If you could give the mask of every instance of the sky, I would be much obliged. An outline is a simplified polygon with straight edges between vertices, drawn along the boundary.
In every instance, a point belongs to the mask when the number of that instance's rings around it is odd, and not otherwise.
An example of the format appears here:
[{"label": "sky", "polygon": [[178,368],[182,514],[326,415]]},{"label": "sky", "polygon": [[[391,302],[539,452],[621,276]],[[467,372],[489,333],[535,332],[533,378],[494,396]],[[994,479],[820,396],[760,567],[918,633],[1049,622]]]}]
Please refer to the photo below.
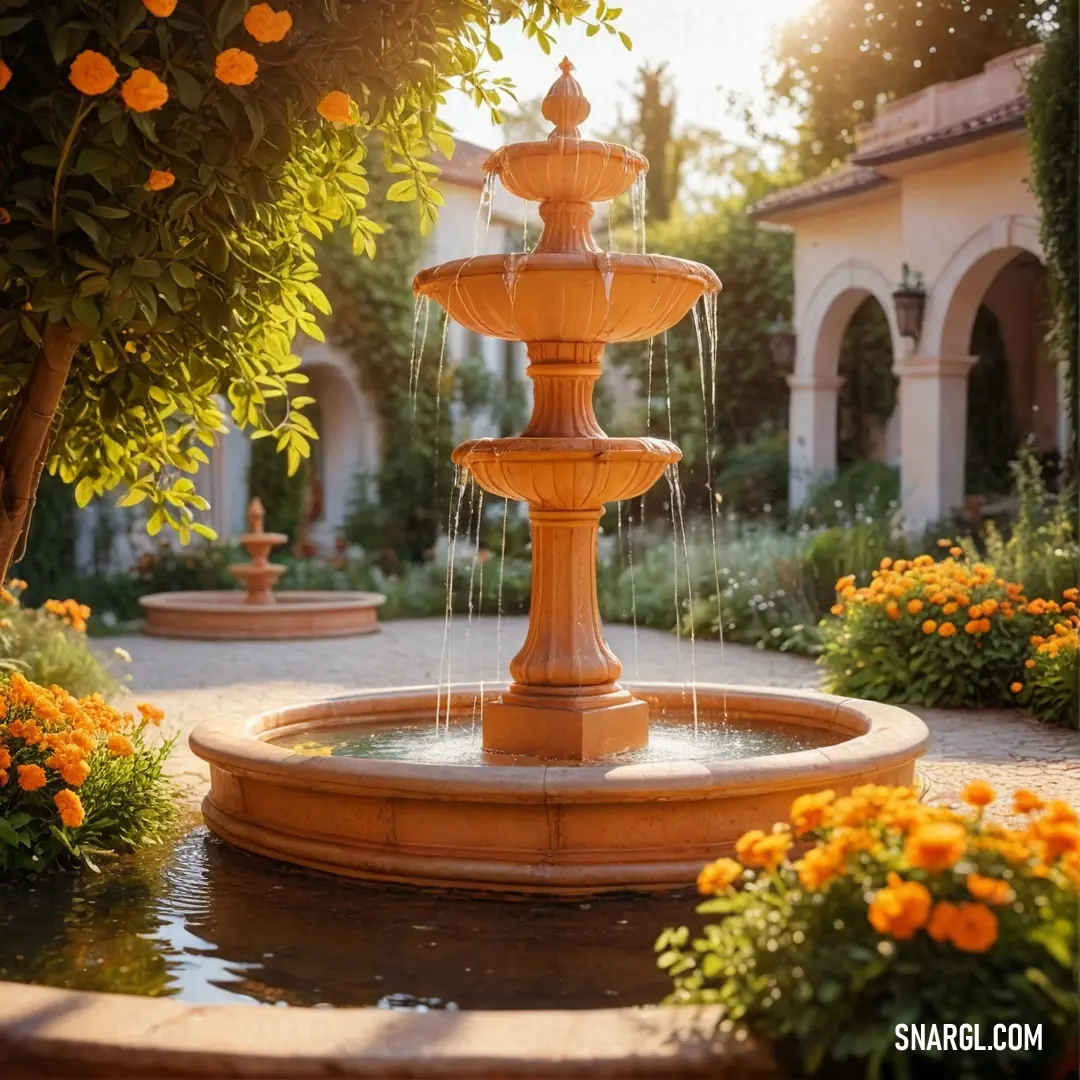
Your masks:
[{"label": "sky", "polygon": [[[592,105],[592,114],[582,130],[587,135],[610,129],[616,120],[619,104],[628,117],[637,67],[667,60],[676,92],[676,125],[721,128],[737,123],[725,105],[729,91],[756,104],[765,102],[764,73],[777,27],[807,6],[810,0],[623,0],[618,26],[632,38],[633,50],[628,52],[616,36],[603,32],[586,39],[583,28],[558,28],[557,43],[550,56],[545,55],[534,40],[527,40],[516,23],[498,29],[494,36],[504,55],[500,62],[487,62],[493,74],[511,76],[522,100],[542,95],[559,75],[557,64],[565,53],[575,65],[575,74]],[[441,114],[460,138],[492,148],[503,143],[501,130],[491,124],[486,110],[478,110],[461,93],[453,92]],[[782,121],[772,128],[782,134]]]}]

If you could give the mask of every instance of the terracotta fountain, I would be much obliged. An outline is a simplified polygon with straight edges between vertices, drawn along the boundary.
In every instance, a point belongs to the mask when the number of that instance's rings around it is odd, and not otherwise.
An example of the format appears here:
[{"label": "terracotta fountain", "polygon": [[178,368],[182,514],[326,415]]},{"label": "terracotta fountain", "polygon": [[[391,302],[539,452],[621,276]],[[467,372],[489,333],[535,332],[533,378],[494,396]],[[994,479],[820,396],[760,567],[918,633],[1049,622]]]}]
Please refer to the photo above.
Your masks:
[{"label": "terracotta fountain", "polygon": [[[621,685],[621,665],[603,640],[596,593],[596,534],[605,503],[641,495],[681,456],[674,444],[651,438],[609,438],[599,426],[591,402],[605,343],[648,339],[678,322],[704,294],[720,291],[720,281],[703,265],[664,256],[601,252],[590,234],[591,203],[621,196],[649,164],[629,148],[581,138],[579,128],[591,109],[566,60],[542,107],[554,129],[547,140],[505,146],[484,165],[511,193],[539,203],[544,232],[531,253],[479,256],[420,271],[413,290],[438,302],[457,323],[482,334],[527,343],[534,391],[533,417],[520,437],[465,442],[452,456],[488,492],[529,503],[533,569],[530,621],[524,646],[511,663],[508,686],[417,687],[370,692],[263,714],[245,723],[206,723],[192,733],[192,749],[211,764],[211,789],[203,807],[206,822],[227,841],[255,852],[354,877],[471,889],[577,895],[607,890],[672,888],[689,884],[705,860],[728,852],[741,831],[783,819],[795,794],[828,786],[841,791],[863,782],[910,783],[928,734],[920,719],[892,707],[801,692],[697,684]],[[784,732],[782,747],[737,760],[732,739]]]},{"label": "terracotta fountain", "polygon": [[207,590],[151,594],[140,599],[145,615],[143,632],[156,636],[196,639],[218,639],[273,640],[350,636],[378,631],[377,609],[386,599],[380,594],[349,591],[292,591],[276,594],[273,589],[288,567],[268,561],[269,552],[289,541],[286,534],[265,532],[265,510],[259,497],[252,498],[248,508],[249,531],[237,538],[250,557],[250,562],[230,565],[229,570],[245,591]]}]

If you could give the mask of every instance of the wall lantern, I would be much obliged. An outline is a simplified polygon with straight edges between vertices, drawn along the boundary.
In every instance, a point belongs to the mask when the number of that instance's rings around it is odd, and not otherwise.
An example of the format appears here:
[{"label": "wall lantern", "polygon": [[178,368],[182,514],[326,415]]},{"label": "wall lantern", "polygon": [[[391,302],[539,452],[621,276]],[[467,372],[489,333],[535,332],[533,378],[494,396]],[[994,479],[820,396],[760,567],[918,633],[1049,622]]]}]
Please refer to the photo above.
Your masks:
[{"label": "wall lantern", "polygon": [[911,271],[909,264],[904,263],[902,267],[902,277],[899,285],[892,295],[897,319],[898,328],[902,337],[917,340],[920,336],[926,300],[926,291],[921,273]]},{"label": "wall lantern", "polygon": [[769,329],[769,342],[775,367],[778,372],[784,375],[789,375],[794,371],[796,347],[796,336],[790,323],[784,320],[774,323]]}]

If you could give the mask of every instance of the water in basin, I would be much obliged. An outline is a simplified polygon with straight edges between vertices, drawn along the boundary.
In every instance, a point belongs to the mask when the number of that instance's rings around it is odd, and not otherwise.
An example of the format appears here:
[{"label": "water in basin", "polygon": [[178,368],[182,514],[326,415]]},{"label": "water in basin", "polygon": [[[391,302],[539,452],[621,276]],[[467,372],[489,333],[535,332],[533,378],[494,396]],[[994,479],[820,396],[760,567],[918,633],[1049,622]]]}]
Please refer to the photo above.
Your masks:
[{"label": "water in basin", "polygon": [[[481,719],[478,711],[475,716],[441,722],[437,731],[434,719],[390,722],[368,721],[289,730],[268,737],[275,745],[301,753],[324,756],[367,758],[424,764],[477,766],[499,763],[501,756],[484,753],[480,741]],[[778,724],[768,726],[730,719],[702,709],[695,726],[692,711],[666,712],[652,718],[649,746],[586,764],[611,766],[680,761],[732,760],[781,754],[836,744],[842,736],[824,729]]]},{"label": "water in basin", "polygon": [[57,875],[36,883],[0,886],[0,979],[76,989],[172,997],[191,1003],[245,1002],[279,1006],[498,1009],[596,1008],[657,1003],[670,989],[670,979],[656,968],[652,945],[660,927],[682,923],[693,910],[694,896],[611,897],[589,901],[497,900],[391,887],[374,887],[304,871],[233,850],[199,826],[168,845],[102,863],[102,874]]}]

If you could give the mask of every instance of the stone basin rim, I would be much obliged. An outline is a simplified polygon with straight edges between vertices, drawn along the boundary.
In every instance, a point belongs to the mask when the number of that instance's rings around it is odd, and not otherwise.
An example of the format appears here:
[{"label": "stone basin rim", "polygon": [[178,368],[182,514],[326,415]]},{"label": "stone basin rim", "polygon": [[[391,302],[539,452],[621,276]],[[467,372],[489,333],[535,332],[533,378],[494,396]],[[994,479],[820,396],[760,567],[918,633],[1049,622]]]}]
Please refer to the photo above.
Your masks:
[{"label": "stone basin rim", "polygon": [[295,1080],[333,1076],[377,1080],[591,1080],[595,1077],[679,1080],[735,1075],[757,1080],[777,1076],[766,1048],[715,1033],[723,1011],[715,1006],[619,1008],[592,1010],[404,1012],[359,1007],[334,1009],[272,1008],[242,1002],[200,1005],[170,999],[65,989],[0,981],[0,1063],[14,1080],[56,1080],[78,1076],[133,1080],[255,1076],[269,1080]]},{"label": "stone basin rim", "polygon": [[[600,803],[655,800],[688,801],[800,788],[824,789],[854,776],[871,775],[912,761],[926,751],[930,733],[920,718],[895,706],[809,691],[698,683],[698,697],[725,695],[732,712],[761,722],[817,728],[848,734],[849,738],[832,746],[736,760],[673,761],[622,765],[441,765],[369,758],[327,757],[299,754],[258,737],[286,727],[324,727],[356,722],[367,711],[374,723],[393,719],[393,712],[410,721],[434,704],[439,687],[421,686],[368,690],[268,711],[246,719],[204,721],[193,730],[188,740],[195,755],[226,771],[297,788],[395,793],[441,801]],[[661,697],[675,704],[689,703],[689,683],[625,682],[624,686],[646,698]],[[481,684],[455,684],[449,689],[460,699],[475,697]],[[506,684],[483,683],[484,700],[502,692]]]},{"label": "stone basin rim", "polygon": [[255,612],[263,617],[274,618],[276,614],[313,613],[381,607],[386,601],[386,595],[371,592],[323,590],[279,590],[275,592],[275,602],[270,604],[246,604],[243,598],[248,594],[242,589],[227,590],[192,590],[149,594],[138,599],[143,608],[175,611],[184,609],[202,612],[222,608],[232,614],[239,612]]},{"label": "stone basin rim", "polygon": [[[710,268],[701,263],[672,256],[622,252],[587,251],[583,252],[534,251],[526,253],[513,253],[515,275],[549,273],[565,274],[585,271],[603,274],[600,263],[607,260],[608,267],[615,276],[623,275],[667,277],[679,280],[698,280],[704,282],[706,293],[718,293],[723,289],[720,279]],[[418,271],[413,280],[413,293],[426,295],[449,278],[452,286],[457,280],[489,275],[501,277],[505,274],[507,254],[488,254],[450,260]]]}]

